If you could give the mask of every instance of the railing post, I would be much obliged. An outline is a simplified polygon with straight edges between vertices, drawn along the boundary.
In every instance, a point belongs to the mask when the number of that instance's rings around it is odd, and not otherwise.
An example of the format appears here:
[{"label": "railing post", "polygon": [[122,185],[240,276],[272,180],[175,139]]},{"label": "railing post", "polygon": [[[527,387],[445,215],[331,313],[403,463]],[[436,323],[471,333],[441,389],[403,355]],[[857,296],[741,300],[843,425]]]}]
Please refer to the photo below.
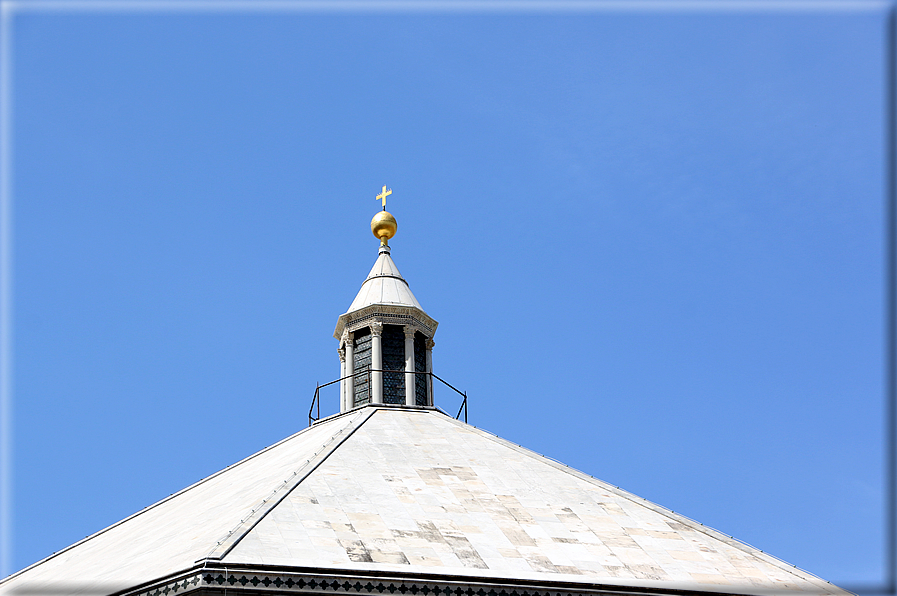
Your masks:
[{"label": "railing post", "polygon": [[345,379],[346,375],[346,350],[343,342],[341,340],[341,344],[337,351],[340,359],[340,379],[339,383],[340,397],[340,412],[343,412],[347,410],[346,403],[346,383]]},{"label": "railing post", "polygon": [[432,381],[433,369],[432,350],[436,343],[431,338],[427,338],[425,345],[426,350],[425,353],[426,357],[425,364],[426,370],[428,374],[427,379],[427,397],[429,406],[434,406],[435,402],[434,393],[434,385]]},{"label": "railing post", "polygon": [[313,401],[310,407],[308,415],[308,422],[309,428],[312,424],[313,418],[312,414],[315,408],[316,403],[319,403],[319,391],[320,387],[316,384],[316,389],[314,395]]}]

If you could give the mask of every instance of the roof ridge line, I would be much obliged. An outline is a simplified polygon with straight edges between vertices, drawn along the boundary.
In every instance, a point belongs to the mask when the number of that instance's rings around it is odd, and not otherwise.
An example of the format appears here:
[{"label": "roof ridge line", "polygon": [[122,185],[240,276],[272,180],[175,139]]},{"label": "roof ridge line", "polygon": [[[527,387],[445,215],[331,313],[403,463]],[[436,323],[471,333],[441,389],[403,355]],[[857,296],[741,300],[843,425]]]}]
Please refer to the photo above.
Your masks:
[{"label": "roof ridge line", "polygon": [[[473,425],[459,421],[448,415],[448,421],[459,426],[469,427],[481,433],[487,438],[557,469],[571,474],[592,484],[597,484],[603,488],[637,504],[667,516],[673,515],[677,521],[713,538],[767,562],[804,580],[811,579],[834,587],[836,585],[812,573],[780,559],[760,549],[672,510],[588,474],[552,458],[534,451]],[[803,578],[796,571],[808,576]]]},{"label": "roof ridge line", "polygon": [[[219,541],[205,557],[198,559],[196,563],[219,561],[226,557],[237,544],[249,533],[306,478],[313,472],[359,428],[378,410],[371,409],[359,413],[354,419],[340,429],[323,445],[321,450],[315,453],[294,471],[292,477],[286,479],[244,517],[223,539]],[[245,531],[238,531],[242,526],[246,526]],[[282,494],[276,496],[282,488]]]},{"label": "roof ridge line", "polygon": [[189,485],[156,502],[155,502],[104,528],[25,567],[5,577],[0,578],[0,585],[48,561],[133,519],[211,480],[216,477],[261,455],[309,431],[313,427],[306,427],[272,444]]}]

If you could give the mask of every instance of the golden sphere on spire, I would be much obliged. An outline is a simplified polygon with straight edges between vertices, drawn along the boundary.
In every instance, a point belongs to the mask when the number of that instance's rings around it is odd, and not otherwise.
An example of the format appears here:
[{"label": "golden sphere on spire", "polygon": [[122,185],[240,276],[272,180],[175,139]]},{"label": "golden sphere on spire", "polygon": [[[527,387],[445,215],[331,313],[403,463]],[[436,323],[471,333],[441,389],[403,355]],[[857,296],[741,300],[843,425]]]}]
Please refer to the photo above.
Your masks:
[{"label": "golden sphere on spire", "polygon": [[397,230],[397,222],[393,215],[384,210],[377,213],[371,220],[371,229],[374,236],[380,239],[382,245],[387,245],[387,241],[394,236]]}]

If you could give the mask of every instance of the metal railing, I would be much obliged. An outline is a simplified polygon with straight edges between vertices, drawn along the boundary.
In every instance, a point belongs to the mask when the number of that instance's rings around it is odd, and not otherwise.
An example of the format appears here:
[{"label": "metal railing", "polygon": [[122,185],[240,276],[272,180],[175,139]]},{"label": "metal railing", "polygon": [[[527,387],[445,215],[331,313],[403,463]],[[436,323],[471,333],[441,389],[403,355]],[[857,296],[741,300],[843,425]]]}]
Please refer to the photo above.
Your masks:
[{"label": "metal railing", "polygon": [[[321,389],[334,384],[351,378],[366,377],[369,392],[371,391],[372,383],[371,373],[375,372],[386,373],[395,373],[419,375],[427,375],[439,381],[463,397],[462,402],[455,419],[459,419],[463,411],[464,417],[465,424],[468,420],[467,399],[467,394],[456,388],[432,372],[379,369],[366,369],[321,385],[316,385],[314,396],[309,411],[309,426],[320,419],[320,405],[321,401],[320,392]],[[434,396],[430,395],[431,402]]]}]

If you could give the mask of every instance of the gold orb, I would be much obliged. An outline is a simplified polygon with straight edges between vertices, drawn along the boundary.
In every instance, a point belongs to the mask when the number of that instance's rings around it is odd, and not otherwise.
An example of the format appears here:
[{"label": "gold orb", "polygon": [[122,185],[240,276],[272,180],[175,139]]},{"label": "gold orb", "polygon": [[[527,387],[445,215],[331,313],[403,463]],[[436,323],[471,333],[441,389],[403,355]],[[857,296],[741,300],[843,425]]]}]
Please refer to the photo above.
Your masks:
[{"label": "gold orb", "polygon": [[397,222],[393,215],[384,210],[377,213],[371,220],[371,229],[374,236],[381,240],[381,243],[385,245],[388,239],[392,238],[395,234],[397,230]]}]

